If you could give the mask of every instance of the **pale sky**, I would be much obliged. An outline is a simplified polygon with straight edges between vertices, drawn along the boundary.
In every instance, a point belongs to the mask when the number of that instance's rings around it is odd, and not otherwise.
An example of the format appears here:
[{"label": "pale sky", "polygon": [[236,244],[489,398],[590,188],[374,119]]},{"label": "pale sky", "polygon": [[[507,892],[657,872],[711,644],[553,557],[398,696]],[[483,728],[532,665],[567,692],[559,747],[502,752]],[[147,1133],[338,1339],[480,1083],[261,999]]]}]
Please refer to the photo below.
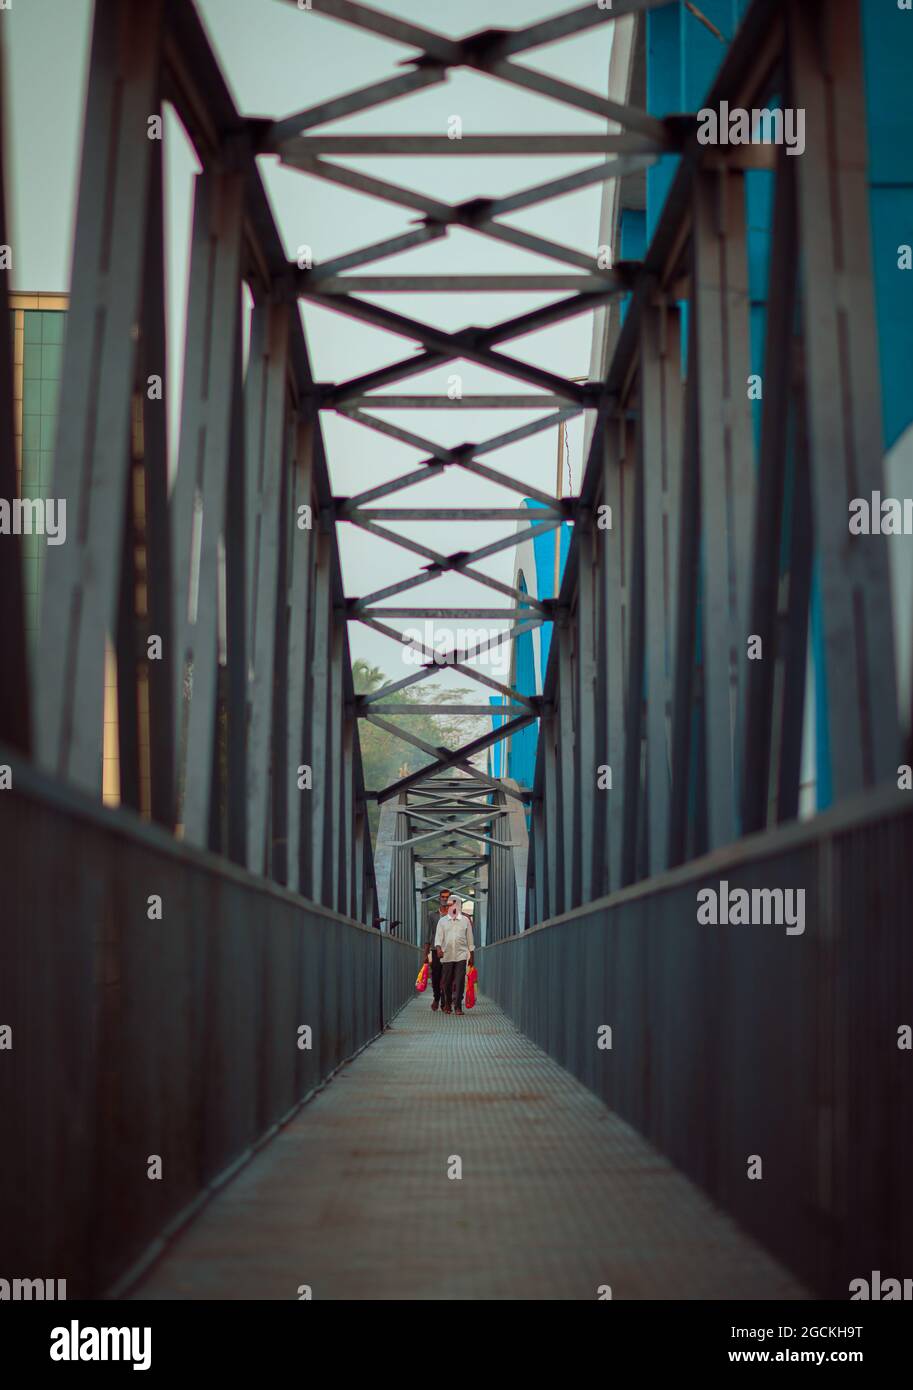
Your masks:
[{"label": "pale sky", "polygon": [[[92,0],[15,0],[2,15],[10,124],[8,183],[17,289],[68,289]],[[414,52],[280,0],[200,0],[199,8],[236,101],[244,114],[279,117],[390,75]],[[451,116],[459,115],[464,133],[602,132],[605,121],[461,69],[444,83],[367,113],[322,127],[315,133],[446,133]],[[289,170],[270,157],[259,163],[289,257],[306,242],[317,262],[409,229],[413,213]],[[596,158],[338,159],[454,204],[470,197],[515,191],[595,162]],[[171,401],[176,409],[184,315],[194,158],[177,120],[166,127],[169,366]],[[303,316],[315,375],[321,381],[344,380],[410,354],[412,344],[309,304]],[[363,273],[560,272],[567,268],[467,232],[452,231],[445,240],[363,268]],[[327,413],[323,425],[334,489],[347,495],[407,471],[420,453]],[[453,36],[499,25],[519,27],[563,8],[551,0],[390,0],[381,7]],[[565,295],[377,295],[377,302],[450,331],[500,321]],[[595,256],[601,185],[503,219]],[[414,573],[419,558],[343,525],[340,537],[346,591],[358,595]],[[611,46],[611,26],[524,55],[524,63],[604,94]],[[383,418],[447,445],[484,439],[534,418],[533,412],[421,412],[384,412]],[[505,347],[509,354],[569,377],[587,375],[593,319],[586,315]],[[455,469],[393,499],[400,506],[515,506],[515,494]],[[553,429],[484,460],[540,488],[555,490],[557,435]],[[388,389],[445,395],[450,373],[461,372],[464,393],[534,390],[467,363],[453,363]],[[471,580],[448,575],[398,600],[409,606],[509,603]],[[446,552],[486,544],[514,523],[454,525],[447,535],[416,525],[390,524]],[[364,655],[397,677],[404,671],[395,645],[357,625],[349,627],[353,656]],[[568,448],[574,491],[581,480],[582,422],[569,427]],[[504,581],[513,579],[513,552],[506,551],[479,566]]]}]

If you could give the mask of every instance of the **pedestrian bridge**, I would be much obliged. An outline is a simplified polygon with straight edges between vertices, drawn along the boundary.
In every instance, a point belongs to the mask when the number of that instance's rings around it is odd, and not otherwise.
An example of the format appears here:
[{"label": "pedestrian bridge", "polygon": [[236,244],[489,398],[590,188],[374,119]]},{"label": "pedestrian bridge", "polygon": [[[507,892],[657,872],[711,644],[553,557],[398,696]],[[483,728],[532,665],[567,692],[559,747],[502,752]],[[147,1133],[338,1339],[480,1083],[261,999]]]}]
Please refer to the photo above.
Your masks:
[{"label": "pedestrian bridge", "polygon": [[[297,17],[389,40],[394,66],[373,84],[314,105],[267,117],[240,112],[195,2],[96,0],[52,496],[67,500],[68,540],[43,552],[37,645],[26,638],[27,560],[19,535],[1,533],[0,832],[0,1234],[3,1270],[66,1278],[70,1298],[846,1298],[850,1280],[874,1270],[907,1271],[913,1240],[910,1180],[913,800],[909,719],[911,602],[879,536],[849,534],[848,502],[887,489],[884,453],[899,440],[897,356],[909,342],[895,307],[910,300],[894,248],[910,236],[891,190],[913,185],[882,104],[901,91],[913,33],[901,11],[876,19],[866,0],[586,4],[460,38],[352,0],[313,0]],[[404,210],[403,230],[337,256],[291,256],[263,184],[263,159]],[[463,69],[545,99],[545,134],[383,134],[383,106]],[[402,621],[507,622],[495,644],[537,634],[541,679],[494,679],[478,662],[484,641],[438,653],[415,639],[418,661],[402,679],[366,693],[353,680],[350,634],[357,625],[402,644]],[[176,111],[198,158],[175,466],[169,467],[164,167],[151,116]],[[460,1019],[433,1013],[414,989],[429,908],[443,886],[475,899],[481,1000]],[[450,205],[386,178],[387,159],[519,159],[546,151],[571,162],[555,179]],[[316,380],[300,304],[319,305],[410,343],[374,372],[347,380]],[[454,232],[528,252],[536,274],[362,273]],[[534,294],[536,306],[500,323],[450,332],[385,306],[394,294]],[[588,186],[604,188],[600,248],[582,252],[519,226],[511,216]],[[804,151],[773,143],[702,143],[697,109],[804,111]],[[448,707],[411,698],[444,665],[483,692],[455,713],[483,720],[483,732],[446,747],[409,730],[409,717]],[[586,453],[578,492],[544,491],[523,475],[525,442],[581,415]],[[344,588],[339,535],[348,527],[415,556],[416,574],[355,595]],[[592,369],[584,382],[531,363],[526,338],[585,314],[594,320]],[[532,415],[486,440],[443,444],[387,417],[472,408]],[[580,89],[534,63],[539,49],[589,31],[606,46],[606,91]],[[390,387],[465,362],[519,382],[521,395],[392,395]],[[396,494],[451,473],[512,492],[512,507],[402,507]],[[16,340],[0,332],[0,492],[18,496]],[[333,414],[364,427],[363,490],[337,494],[324,425]],[[498,577],[491,556],[558,536],[554,592]],[[424,757],[382,786],[366,781],[363,743],[373,728]],[[461,578],[487,587],[499,606],[401,607],[408,591]],[[371,445],[380,435],[419,454],[402,477],[375,482]],[[501,540],[454,550],[453,524],[498,521]],[[373,110],[369,134],[323,134],[326,123]],[[646,205],[646,233],[635,255],[619,234]],[[103,804],[103,764],[116,758],[119,804]],[[680,62],[689,101],[656,96]],[[12,235],[0,195],[0,247]]]}]

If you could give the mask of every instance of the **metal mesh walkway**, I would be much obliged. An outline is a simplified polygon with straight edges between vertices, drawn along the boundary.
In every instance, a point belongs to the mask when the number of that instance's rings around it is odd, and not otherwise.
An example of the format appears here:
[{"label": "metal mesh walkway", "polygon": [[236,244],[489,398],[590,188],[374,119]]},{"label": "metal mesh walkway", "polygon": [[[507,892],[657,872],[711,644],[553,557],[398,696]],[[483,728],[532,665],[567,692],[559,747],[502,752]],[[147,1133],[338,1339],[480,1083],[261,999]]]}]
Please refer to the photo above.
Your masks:
[{"label": "metal mesh walkway", "polygon": [[[350,1064],[212,1201],[137,1290],[138,1298],[297,1299],[300,1285],[309,1285],[314,1299],[597,1299],[600,1286],[610,1285],[613,1299],[803,1298],[802,1288],[630,1128],[519,1032],[487,997],[461,1019],[430,1012],[430,993],[407,1004],[385,1036]],[[462,1178],[449,1178],[454,1155],[462,1161]]]}]

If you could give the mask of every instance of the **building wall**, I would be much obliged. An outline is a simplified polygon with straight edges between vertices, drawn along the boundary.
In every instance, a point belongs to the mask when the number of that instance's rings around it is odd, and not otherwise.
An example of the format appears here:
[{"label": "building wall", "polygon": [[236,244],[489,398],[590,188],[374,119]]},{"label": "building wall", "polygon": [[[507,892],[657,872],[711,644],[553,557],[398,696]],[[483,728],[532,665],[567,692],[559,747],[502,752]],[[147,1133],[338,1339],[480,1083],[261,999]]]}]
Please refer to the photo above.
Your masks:
[{"label": "building wall", "polygon": [[[13,292],[10,297],[13,343],[14,438],[16,451],[18,495],[24,499],[43,499],[53,496],[53,462],[58,420],[58,404],[69,296],[42,292],[31,293]],[[40,620],[41,588],[45,538],[39,535],[22,535],[23,580],[28,657],[33,671],[36,657]],[[119,804],[119,786],[116,665],[109,641],[106,651],[105,668],[104,757],[103,793],[106,804]]]},{"label": "building wall", "polygon": [[[53,454],[67,302],[66,296],[43,294],[12,294],[11,299],[13,326],[14,393],[14,427],[19,497],[26,499],[45,499],[52,494]],[[34,663],[38,631],[41,570],[45,540],[42,536],[26,535],[22,537],[23,572],[26,628],[30,659]]]}]

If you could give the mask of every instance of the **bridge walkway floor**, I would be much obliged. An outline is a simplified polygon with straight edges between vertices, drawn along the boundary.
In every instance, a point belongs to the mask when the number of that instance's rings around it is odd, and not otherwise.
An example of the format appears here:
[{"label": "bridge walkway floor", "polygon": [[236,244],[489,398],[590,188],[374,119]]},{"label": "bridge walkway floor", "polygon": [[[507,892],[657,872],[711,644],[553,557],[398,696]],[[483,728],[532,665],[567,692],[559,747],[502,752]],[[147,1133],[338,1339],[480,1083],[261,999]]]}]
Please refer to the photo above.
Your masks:
[{"label": "bridge walkway floor", "polygon": [[809,1296],[796,1281],[633,1129],[515,1028],[501,1010],[485,996],[461,1018],[430,1011],[430,992],[409,1002],[382,1037],[352,1061],[216,1196],[175,1240],[132,1295],[141,1299],[298,1299],[305,1284],[314,1299],[597,1299],[608,1285],[613,1299],[799,1299]]}]

